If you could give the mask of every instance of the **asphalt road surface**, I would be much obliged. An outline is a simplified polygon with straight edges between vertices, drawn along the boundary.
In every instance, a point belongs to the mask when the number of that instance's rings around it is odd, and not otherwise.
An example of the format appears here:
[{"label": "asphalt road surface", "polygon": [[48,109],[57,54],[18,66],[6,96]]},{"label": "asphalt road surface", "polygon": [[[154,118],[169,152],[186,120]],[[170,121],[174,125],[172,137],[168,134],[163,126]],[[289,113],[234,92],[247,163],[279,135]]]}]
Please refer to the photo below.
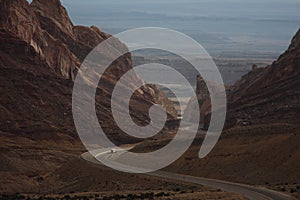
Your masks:
[{"label": "asphalt road surface", "polygon": [[[294,199],[289,196],[276,191],[270,190],[265,188],[252,186],[243,184],[230,182],[219,180],[197,177],[186,175],[178,174],[162,171],[157,171],[155,172],[147,173],[147,175],[164,178],[181,181],[191,183],[198,184],[200,185],[223,190],[224,191],[231,192],[243,195],[245,197],[250,200],[289,200]],[[113,165],[118,165],[118,168],[122,168],[122,164],[120,164],[114,161],[116,157],[121,156],[124,152],[120,151],[114,152],[116,153],[112,153],[110,148],[98,149],[94,154],[97,158],[101,157],[101,160],[107,163],[113,163]],[[96,159],[88,152],[81,155],[82,159],[83,159],[91,163],[98,164],[103,164]],[[126,171],[127,166],[124,166],[124,171]],[[114,157],[114,159],[110,158]]]}]

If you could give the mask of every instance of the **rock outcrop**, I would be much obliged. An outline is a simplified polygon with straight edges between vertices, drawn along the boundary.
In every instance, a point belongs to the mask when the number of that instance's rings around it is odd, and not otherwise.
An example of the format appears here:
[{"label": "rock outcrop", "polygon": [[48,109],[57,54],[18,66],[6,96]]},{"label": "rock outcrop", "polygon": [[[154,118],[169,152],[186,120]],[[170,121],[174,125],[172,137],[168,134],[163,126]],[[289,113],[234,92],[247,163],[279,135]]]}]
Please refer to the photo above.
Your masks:
[{"label": "rock outcrop", "polygon": [[[185,111],[186,115],[188,121],[193,123],[197,123],[199,122],[195,121],[196,118],[194,117],[195,111],[196,110],[200,109],[199,117],[200,121],[200,124],[204,124],[205,117],[211,110],[211,106],[210,95],[206,84],[201,75],[198,75],[197,78],[196,87],[196,91],[197,97],[192,98],[189,102],[187,106]],[[197,104],[198,102],[199,107],[198,109]]]},{"label": "rock outcrop", "polygon": [[17,0],[9,1],[2,0],[0,9],[1,15],[1,29],[4,29],[18,36],[22,40],[26,42],[31,45],[40,56],[42,60],[44,60],[57,74],[69,79],[73,79],[76,72],[76,68],[80,66],[80,63],[78,59],[61,40],[58,39],[42,28],[41,21],[36,14],[35,10],[31,6],[29,3],[21,0]]}]

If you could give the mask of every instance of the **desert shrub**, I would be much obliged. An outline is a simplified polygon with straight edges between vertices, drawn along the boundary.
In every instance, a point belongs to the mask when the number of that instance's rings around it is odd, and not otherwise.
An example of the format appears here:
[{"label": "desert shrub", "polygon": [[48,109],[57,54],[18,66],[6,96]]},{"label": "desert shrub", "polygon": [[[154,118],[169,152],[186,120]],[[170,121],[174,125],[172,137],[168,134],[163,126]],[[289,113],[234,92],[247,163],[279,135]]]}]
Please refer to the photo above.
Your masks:
[{"label": "desert shrub", "polygon": [[20,194],[16,194],[14,198],[14,199],[19,200],[23,200],[27,198],[25,196]]},{"label": "desert shrub", "polygon": [[114,194],[114,199],[116,200],[120,200],[121,199],[120,195],[116,194],[115,196]]},{"label": "desert shrub", "polygon": [[102,199],[105,200],[109,200],[109,197],[105,196],[104,195]]},{"label": "desert shrub", "polygon": [[290,191],[290,193],[294,193],[298,191],[294,188],[291,188]]},{"label": "desert shrub", "polygon": [[172,195],[169,193],[165,193],[164,197],[165,196],[168,197]]},{"label": "desert shrub", "polygon": [[157,197],[161,197],[165,196],[165,193],[163,192],[161,192],[154,195]]}]

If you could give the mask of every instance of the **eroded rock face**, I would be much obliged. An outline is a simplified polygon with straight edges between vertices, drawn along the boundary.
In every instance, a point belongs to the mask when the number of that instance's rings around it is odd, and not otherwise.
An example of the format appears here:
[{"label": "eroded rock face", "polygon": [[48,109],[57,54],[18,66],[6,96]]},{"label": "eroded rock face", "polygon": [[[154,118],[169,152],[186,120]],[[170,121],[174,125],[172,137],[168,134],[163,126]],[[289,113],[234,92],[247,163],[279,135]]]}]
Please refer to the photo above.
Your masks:
[{"label": "eroded rock face", "polygon": [[73,25],[70,19],[66,10],[62,5],[60,1],[61,0],[46,0],[48,1],[40,0],[33,0],[30,6],[40,19],[42,27],[49,32],[51,32],[53,36],[59,37],[62,38],[62,36],[67,36],[74,40],[76,40],[75,34],[73,29]]},{"label": "eroded rock face", "polygon": [[[112,36],[103,32],[97,27],[74,26],[69,17],[66,10],[59,0],[35,0],[30,4],[25,0],[0,0],[0,28],[1,32],[0,67],[6,73],[1,73],[3,85],[13,82],[12,86],[1,91],[1,113],[6,113],[1,116],[1,127],[5,127],[4,131],[11,132],[5,121],[16,124],[10,129],[19,132],[29,133],[25,127],[34,132],[39,130],[31,127],[36,122],[47,132],[61,132],[69,127],[71,136],[75,134],[71,113],[71,98],[73,82],[80,64],[95,46]],[[113,121],[110,109],[110,97],[114,86],[121,76],[132,68],[131,54],[125,54],[115,61],[103,75],[102,79],[103,83],[99,85],[99,93],[95,100],[99,102],[98,108],[101,112],[99,119],[114,141],[120,142],[126,137]],[[139,89],[132,98],[132,115],[135,121],[142,123],[149,121],[148,110],[155,103],[163,104],[170,111],[168,115],[170,119],[175,118],[174,109],[155,86],[147,85]],[[116,50],[127,47],[115,38],[113,46]],[[132,84],[144,82],[134,74],[129,78]],[[19,105],[16,109],[6,108],[8,104]],[[36,110],[35,115],[30,112],[31,108]],[[133,142],[137,140],[132,138],[125,142]],[[33,89],[36,87],[45,88],[42,90]],[[14,84],[19,85],[13,92]],[[22,84],[26,89],[19,88]],[[47,115],[50,120],[45,120]],[[29,105],[23,108],[21,105]],[[19,98],[20,94],[24,98]]]},{"label": "eroded rock face", "polygon": [[287,51],[283,53],[280,57],[269,66],[252,71],[245,75],[233,86],[231,88],[229,95],[229,108],[227,125],[232,126],[237,124],[248,125],[253,124],[276,123],[292,123],[299,124],[299,120],[300,114],[299,110],[300,106],[300,49],[300,29],[293,39]]},{"label": "eroded rock face", "polygon": [[[196,93],[197,97],[192,98],[189,102],[187,106],[185,111],[186,115],[188,121],[195,123],[199,123],[195,120],[197,119],[194,115],[196,114],[195,111],[196,110],[200,109],[199,117],[200,121],[200,124],[203,124],[204,122],[205,117],[207,114],[211,109],[210,95],[206,84],[203,78],[199,75],[197,76]],[[200,105],[199,106],[199,107],[196,106]]]},{"label": "eroded rock face", "polygon": [[[61,75],[66,78],[70,79],[74,78],[76,72],[76,68],[80,66],[80,63],[78,59],[69,49],[63,42],[54,37],[50,33],[43,29],[42,24],[48,23],[46,21],[40,20],[32,6],[26,1],[22,0],[13,0],[11,1],[3,0],[0,2],[1,6],[1,28],[6,30],[16,35],[21,39],[31,45],[40,56],[57,74]],[[48,9],[56,5],[52,5],[48,4],[46,9]],[[59,26],[58,24],[51,28],[55,29]]]},{"label": "eroded rock face", "polygon": [[[228,107],[227,116],[225,126],[227,128],[237,125],[247,126],[257,124],[280,123],[286,123],[299,124],[300,114],[300,58],[300,29],[294,37],[287,51],[285,52],[275,61],[271,65],[264,68],[259,68],[254,65],[249,73],[245,75],[230,88],[226,88]],[[211,108],[210,97],[205,83],[199,75],[197,78],[197,87],[196,91],[197,95],[197,100],[201,108],[200,123],[204,123],[204,128],[207,128],[210,122]],[[187,107],[187,111],[190,112],[195,109]],[[189,104],[193,106],[192,102],[196,102],[196,98]],[[191,115],[189,120],[193,120],[193,116]]]},{"label": "eroded rock face", "polygon": [[[201,127],[206,130],[209,128],[211,116],[211,113],[214,112],[216,116],[220,115],[220,121],[223,117],[221,112],[217,112],[225,108],[224,102],[224,98],[223,94],[225,88],[225,92],[228,92],[228,87],[224,86],[212,81],[210,81],[206,83],[204,79],[199,74],[197,77],[197,83],[196,92],[197,96],[191,99],[186,109],[187,117],[188,120],[194,123],[200,123],[200,127]],[[200,118],[200,122],[196,122],[194,117],[196,114],[195,110],[197,110],[200,109],[200,113],[198,113]],[[214,110],[212,110],[211,98],[214,98],[215,101]],[[212,91],[212,95],[210,92],[208,88]]]}]

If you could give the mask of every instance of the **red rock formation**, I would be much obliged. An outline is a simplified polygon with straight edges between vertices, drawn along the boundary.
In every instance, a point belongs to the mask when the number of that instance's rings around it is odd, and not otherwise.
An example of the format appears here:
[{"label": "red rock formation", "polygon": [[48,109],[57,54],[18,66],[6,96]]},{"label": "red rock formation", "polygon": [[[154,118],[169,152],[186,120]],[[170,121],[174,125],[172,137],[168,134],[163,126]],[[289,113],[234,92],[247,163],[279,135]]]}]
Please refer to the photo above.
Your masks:
[{"label": "red rock formation", "polygon": [[[0,128],[6,132],[22,133],[37,132],[59,133],[66,132],[74,136],[75,132],[71,112],[71,95],[74,77],[81,63],[91,50],[101,42],[111,36],[103,32],[97,27],[74,26],[59,0],[35,0],[30,4],[25,0],[0,0],[0,33],[1,39],[0,59],[1,79],[1,117]],[[115,84],[122,75],[132,68],[131,54],[126,54],[115,61],[103,76],[103,84],[99,85],[99,94],[95,99],[102,104],[98,107],[102,113],[100,121],[115,141],[120,142],[126,137],[113,121],[110,109],[110,95]],[[153,86],[144,86],[132,99],[132,116],[137,122],[144,123],[148,121],[148,108],[155,103],[165,104],[169,111],[169,118],[173,118],[172,106],[167,105],[159,90]],[[124,44],[116,40],[113,48],[126,48]],[[134,74],[130,79],[133,84],[142,81]],[[132,137],[128,142],[137,141]]]},{"label": "red rock formation", "polygon": [[76,71],[76,68],[80,66],[80,63],[78,59],[69,49],[66,45],[43,29],[41,25],[42,24],[35,12],[32,8],[28,2],[21,0],[16,0],[10,1],[2,0],[0,9],[1,15],[1,28],[6,30],[16,35],[21,39],[31,45],[40,56],[56,73],[70,79],[74,78],[74,75]]}]

